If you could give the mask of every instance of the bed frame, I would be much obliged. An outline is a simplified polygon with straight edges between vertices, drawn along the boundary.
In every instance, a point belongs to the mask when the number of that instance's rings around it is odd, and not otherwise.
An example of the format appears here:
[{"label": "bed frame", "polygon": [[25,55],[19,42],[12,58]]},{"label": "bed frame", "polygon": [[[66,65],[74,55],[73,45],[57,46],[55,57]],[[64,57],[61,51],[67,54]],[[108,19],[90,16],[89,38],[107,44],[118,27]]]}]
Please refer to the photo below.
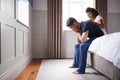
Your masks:
[{"label": "bed frame", "polygon": [[111,80],[120,80],[120,69],[115,66],[110,62],[99,56],[91,52],[88,52],[87,60],[87,64],[94,68],[101,73],[107,77]]}]

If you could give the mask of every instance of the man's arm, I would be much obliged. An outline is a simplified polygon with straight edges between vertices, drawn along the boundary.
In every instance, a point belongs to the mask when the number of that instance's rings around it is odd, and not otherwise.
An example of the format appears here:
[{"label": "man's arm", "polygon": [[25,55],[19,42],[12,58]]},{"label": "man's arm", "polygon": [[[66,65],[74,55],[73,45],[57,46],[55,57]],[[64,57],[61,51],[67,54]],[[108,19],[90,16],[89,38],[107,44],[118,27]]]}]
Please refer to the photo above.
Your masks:
[{"label": "man's arm", "polygon": [[77,34],[76,40],[79,42],[81,42],[79,39],[78,35]]},{"label": "man's arm", "polygon": [[88,35],[89,31],[84,32],[81,36],[80,32],[77,33],[78,37],[78,39],[82,42],[86,42],[87,40]]}]

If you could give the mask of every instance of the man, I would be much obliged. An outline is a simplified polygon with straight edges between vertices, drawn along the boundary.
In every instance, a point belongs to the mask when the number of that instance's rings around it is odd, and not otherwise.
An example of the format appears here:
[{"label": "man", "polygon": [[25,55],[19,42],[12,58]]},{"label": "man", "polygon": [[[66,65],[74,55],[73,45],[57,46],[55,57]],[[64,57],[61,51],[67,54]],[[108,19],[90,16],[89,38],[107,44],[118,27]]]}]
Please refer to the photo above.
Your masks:
[{"label": "man", "polygon": [[78,43],[75,45],[75,52],[73,64],[70,68],[78,67],[77,71],[73,72],[75,74],[85,74],[86,61],[87,57],[87,52],[89,47],[91,43],[94,39],[103,35],[103,33],[96,23],[95,23],[91,21],[85,21],[80,23],[75,19],[71,17],[67,20],[67,25],[71,30],[72,28],[72,31],[76,32],[77,36]]}]

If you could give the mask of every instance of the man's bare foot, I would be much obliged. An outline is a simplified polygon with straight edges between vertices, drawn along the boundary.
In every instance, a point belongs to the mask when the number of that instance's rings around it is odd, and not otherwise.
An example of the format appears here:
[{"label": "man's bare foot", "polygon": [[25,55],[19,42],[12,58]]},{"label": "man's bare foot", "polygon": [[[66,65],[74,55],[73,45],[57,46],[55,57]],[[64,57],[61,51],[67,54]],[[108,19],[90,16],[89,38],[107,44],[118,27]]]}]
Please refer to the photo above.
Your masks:
[{"label": "man's bare foot", "polygon": [[75,74],[81,74],[79,72],[75,71],[71,73]]},{"label": "man's bare foot", "polygon": [[74,74],[86,74],[82,72],[81,73],[77,71],[71,72]]},{"label": "man's bare foot", "polygon": [[76,68],[78,67],[72,66],[68,67],[71,68]]}]

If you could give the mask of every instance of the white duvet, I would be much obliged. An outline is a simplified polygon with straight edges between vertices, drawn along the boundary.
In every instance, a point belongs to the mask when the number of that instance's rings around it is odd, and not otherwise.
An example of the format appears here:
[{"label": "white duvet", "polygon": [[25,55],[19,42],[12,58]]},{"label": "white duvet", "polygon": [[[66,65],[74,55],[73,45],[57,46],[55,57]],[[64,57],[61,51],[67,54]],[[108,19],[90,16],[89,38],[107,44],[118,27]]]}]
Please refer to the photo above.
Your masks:
[{"label": "white duvet", "polygon": [[117,33],[113,33],[100,37],[95,39],[91,44],[88,50],[102,57],[103,57],[114,64],[116,66],[119,68],[120,68],[120,32],[115,32]]}]

